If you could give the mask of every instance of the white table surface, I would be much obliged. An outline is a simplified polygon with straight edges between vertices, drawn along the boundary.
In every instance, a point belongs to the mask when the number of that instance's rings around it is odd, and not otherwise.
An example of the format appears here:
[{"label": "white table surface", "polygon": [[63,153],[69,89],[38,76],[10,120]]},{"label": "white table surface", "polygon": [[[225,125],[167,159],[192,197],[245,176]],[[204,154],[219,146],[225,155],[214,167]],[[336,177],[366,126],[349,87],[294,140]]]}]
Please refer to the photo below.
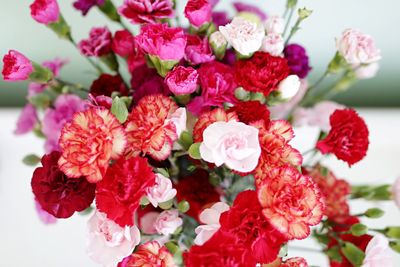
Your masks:
[{"label": "white table surface", "polygon": [[[21,160],[26,154],[33,153],[42,154],[42,143],[32,135],[16,137],[12,134],[19,111],[15,109],[0,109],[0,219],[0,267],[11,267],[81,267],[97,266],[86,255],[85,251],[86,217],[75,215],[67,220],[60,220],[54,225],[47,226],[42,224],[37,217],[34,207],[30,184],[33,168],[23,165]],[[334,159],[327,160],[326,164],[334,168],[336,175],[342,178],[346,178],[353,183],[392,183],[396,177],[400,175],[400,109],[364,109],[359,112],[365,118],[370,130],[370,150],[365,160],[349,169],[346,165]],[[325,257],[321,254],[295,249],[300,246],[314,248],[315,244],[311,239],[292,243],[293,248],[289,250],[289,256],[302,256],[306,258],[310,265],[328,266]],[[400,210],[391,202],[378,205],[386,211],[385,217],[375,220],[365,220],[366,224],[372,227],[382,227],[389,224],[394,225],[400,225]],[[306,140],[314,140],[316,131],[311,128],[296,129],[296,138],[293,145],[303,151],[307,150],[312,145]],[[362,201],[352,201],[352,208],[354,212],[363,211],[373,204]],[[395,266],[400,266],[400,256],[395,254]]]}]

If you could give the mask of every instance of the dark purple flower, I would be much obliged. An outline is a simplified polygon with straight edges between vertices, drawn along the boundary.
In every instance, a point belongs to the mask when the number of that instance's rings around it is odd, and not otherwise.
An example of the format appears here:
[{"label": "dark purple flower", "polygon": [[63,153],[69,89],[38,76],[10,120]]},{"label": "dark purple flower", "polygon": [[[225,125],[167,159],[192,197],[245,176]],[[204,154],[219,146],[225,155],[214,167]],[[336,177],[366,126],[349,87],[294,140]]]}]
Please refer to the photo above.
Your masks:
[{"label": "dark purple flower", "polygon": [[227,13],[223,11],[212,12],[212,20],[214,24],[215,24],[217,28],[220,26],[224,26],[230,22],[230,18],[229,18]]},{"label": "dark purple flower", "polygon": [[287,59],[288,65],[290,69],[290,73],[298,76],[302,79],[306,77],[311,69],[312,69],[309,65],[309,59],[305,49],[300,45],[296,44],[291,44],[287,46],[286,47],[284,51],[285,58]]},{"label": "dark purple flower", "polygon": [[80,11],[81,11],[83,16],[87,15],[87,14],[90,10],[92,8],[97,5],[98,6],[99,6],[103,5],[105,0],[78,0],[73,3],[74,8]]},{"label": "dark purple flower", "polygon": [[256,6],[240,2],[236,2],[233,4],[237,12],[248,12],[253,13],[259,16],[262,21],[263,19],[263,21],[267,19],[267,15],[260,9]]}]

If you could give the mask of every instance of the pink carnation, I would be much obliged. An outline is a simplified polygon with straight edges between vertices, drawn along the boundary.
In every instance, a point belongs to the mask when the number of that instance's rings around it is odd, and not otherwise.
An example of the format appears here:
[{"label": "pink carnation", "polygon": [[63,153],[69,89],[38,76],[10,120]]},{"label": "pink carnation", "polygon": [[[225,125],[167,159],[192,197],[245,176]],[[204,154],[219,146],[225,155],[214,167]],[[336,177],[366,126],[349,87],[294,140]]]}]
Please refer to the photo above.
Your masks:
[{"label": "pink carnation", "polygon": [[208,2],[207,0],[189,0],[184,10],[185,16],[193,26],[197,27],[201,27],[202,25],[211,21],[212,17],[212,7]]},{"label": "pink carnation", "polygon": [[83,40],[79,43],[79,48],[81,53],[86,56],[93,56],[100,57],[108,54],[112,51],[111,47],[112,37],[111,33],[107,27],[93,27],[90,32],[89,39]]},{"label": "pink carnation", "polygon": [[28,80],[29,76],[33,71],[33,67],[31,61],[26,57],[22,54],[14,50],[10,50],[3,58],[3,62],[4,64],[2,72],[3,77],[5,81],[15,81]]},{"label": "pink carnation", "polygon": [[185,49],[185,59],[193,65],[197,65],[203,63],[209,62],[214,60],[215,58],[210,47],[209,43],[207,38],[201,39],[199,36],[195,35],[187,35],[187,45]]},{"label": "pink carnation", "polygon": [[184,56],[186,44],[187,42],[185,34],[182,28],[172,28],[165,24],[149,24],[142,27],[140,34],[136,38],[137,43],[140,48],[146,53],[150,55],[159,57],[161,60],[180,61]]},{"label": "pink carnation", "polygon": [[18,119],[16,129],[14,133],[18,135],[27,133],[34,129],[35,126],[38,121],[38,116],[36,110],[34,106],[30,104],[27,104],[23,109]]},{"label": "pink carnation", "polygon": [[120,14],[130,20],[133,24],[155,23],[160,20],[166,18],[170,18],[174,16],[173,3],[171,0],[125,0],[122,6],[118,10]]},{"label": "pink carnation", "polygon": [[59,20],[60,12],[58,4],[56,0],[36,0],[30,5],[31,15],[38,23],[46,24],[47,25],[51,23],[57,22]]},{"label": "pink carnation", "polygon": [[159,234],[168,235],[172,234],[183,224],[183,220],[179,217],[179,213],[178,210],[168,210],[164,211],[160,214],[159,215],[155,222],[154,226],[156,230]]},{"label": "pink carnation", "polygon": [[389,243],[387,238],[381,234],[377,234],[370,240],[366,248],[365,253],[365,257],[363,263],[361,267],[383,267],[381,266],[389,267],[393,266],[393,259],[392,252],[389,246]]},{"label": "pink carnation", "polygon": [[191,67],[177,66],[173,70],[169,72],[165,78],[165,81],[170,91],[176,95],[190,94],[196,91],[198,84],[199,75],[196,69]]},{"label": "pink carnation", "polygon": [[155,207],[157,207],[159,203],[167,202],[175,197],[177,192],[172,186],[172,181],[168,178],[160,174],[156,174],[156,184],[146,190],[148,201]]}]

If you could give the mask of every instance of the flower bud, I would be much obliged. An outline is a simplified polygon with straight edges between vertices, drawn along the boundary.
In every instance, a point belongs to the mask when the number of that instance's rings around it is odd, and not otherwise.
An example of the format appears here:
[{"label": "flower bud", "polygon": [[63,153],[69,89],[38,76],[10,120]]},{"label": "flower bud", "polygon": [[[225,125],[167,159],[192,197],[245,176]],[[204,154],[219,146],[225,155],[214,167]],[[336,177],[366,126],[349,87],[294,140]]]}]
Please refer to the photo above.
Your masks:
[{"label": "flower bud", "polygon": [[301,85],[299,77],[296,75],[290,75],[282,81],[280,83],[278,88],[278,92],[280,92],[280,94],[281,98],[286,100],[290,99],[294,96],[296,95],[300,88],[300,84]]},{"label": "flower bud", "polygon": [[209,41],[212,48],[216,57],[220,59],[224,57],[228,43],[224,36],[223,36],[221,32],[217,31],[213,33],[212,33],[209,38]]},{"label": "flower bud", "polygon": [[386,236],[391,238],[400,239],[400,226],[389,226],[391,227],[386,227],[385,230],[385,234]]},{"label": "flower bud", "polygon": [[384,211],[378,208],[371,208],[367,210],[364,214],[366,217],[371,218],[379,218],[383,216],[384,215]]},{"label": "flower bud", "polygon": [[298,11],[299,18],[302,20],[303,20],[307,18],[312,14],[312,10],[311,10],[304,8],[300,8]]},{"label": "flower bud", "polygon": [[235,95],[237,99],[244,101],[246,101],[250,99],[250,94],[251,96],[250,92],[246,91],[243,87],[240,87],[235,90]]},{"label": "flower bud", "polygon": [[350,230],[352,234],[352,235],[357,236],[361,236],[367,233],[368,231],[368,227],[366,225],[359,223],[352,225],[350,229]]}]

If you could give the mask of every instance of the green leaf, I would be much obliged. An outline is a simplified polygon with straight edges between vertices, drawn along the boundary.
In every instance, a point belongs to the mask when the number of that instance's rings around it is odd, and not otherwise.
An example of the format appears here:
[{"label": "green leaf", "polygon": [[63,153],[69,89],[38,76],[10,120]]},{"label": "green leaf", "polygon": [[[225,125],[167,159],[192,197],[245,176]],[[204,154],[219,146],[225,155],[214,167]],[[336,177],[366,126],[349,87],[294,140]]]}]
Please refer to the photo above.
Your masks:
[{"label": "green leaf", "polygon": [[345,242],[341,249],[341,251],[346,258],[353,264],[353,266],[357,267],[361,266],[363,262],[365,257],[365,253],[363,251],[353,244],[349,242]]},{"label": "green leaf", "polygon": [[379,218],[383,216],[384,215],[384,211],[378,208],[371,208],[369,209],[364,213],[366,217],[371,218]]},{"label": "green leaf", "polygon": [[384,232],[387,237],[393,238],[400,239],[400,226],[389,226],[391,227],[387,227]]},{"label": "green leaf", "polygon": [[340,247],[338,246],[334,246],[330,248],[326,251],[326,253],[330,259],[336,262],[342,263],[342,257],[340,253]]},{"label": "green leaf", "polygon": [[192,134],[186,131],[184,131],[183,133],[182,131],[180,138],[178,142],[185,150],[188,150],[193,143],[193,138]]},{"label": "green leaf", "polygon": [[118,119],[120,123],[124,123],[127,119],[128,115],[128,110],[126,105],[125,102],[118,97],[115,97],[113,100],[111,108],[111,113]]},{"label": "green leaf", "polygon": [[149,55],[145,56],[147,57],[150,64],[154,66],[160,76],[165,77],[168,72],[177,64],[179,63],[179,61],[173,60],[172,61],[168,60],[162,60],[156,56]]},{"label": "green leaf", "polygon": [[35,62],[32,62],[32,63],[34,70],[29,76],[29,80],[31,80],[31,81],[44,84],[48,82],[53,78],[53,73],[49,70],[51,69],[46,68]]},{"label": "green leaf", "polygon": [[168,241],[170,242],[165,243],[165,247],[169,250],[171,254],[174,254],[181,249],[179,247],[176,243],[177,242],[172,241]]},{"label": "green leaf", "polygon": [[188,153],[189,151],[189,156],[194,159],[201,159],[200,150],[199,150],[201,143],[196,143],[192,144],[189,148]]},{"label": "green leaf", "polygon": [[25,156],[22,161],[23,161],[23,163],[29,166],[35,166],[39,163],[41,159],[37,155],[33,154],[28,154],[30,155]]},{"label": "green leaf", "polygon": [[395,252],[400,253],[400,241],[391,241],[390,240],[389,245]]},{"label": "green leaf", "polygon": [[357,224],[352,225],[350,229],[350,230],[352,234],[352,235],[357,236],[361,236],[367,233],[368,231],[368,227],[365,225],[361,223],[357,223]]}]

